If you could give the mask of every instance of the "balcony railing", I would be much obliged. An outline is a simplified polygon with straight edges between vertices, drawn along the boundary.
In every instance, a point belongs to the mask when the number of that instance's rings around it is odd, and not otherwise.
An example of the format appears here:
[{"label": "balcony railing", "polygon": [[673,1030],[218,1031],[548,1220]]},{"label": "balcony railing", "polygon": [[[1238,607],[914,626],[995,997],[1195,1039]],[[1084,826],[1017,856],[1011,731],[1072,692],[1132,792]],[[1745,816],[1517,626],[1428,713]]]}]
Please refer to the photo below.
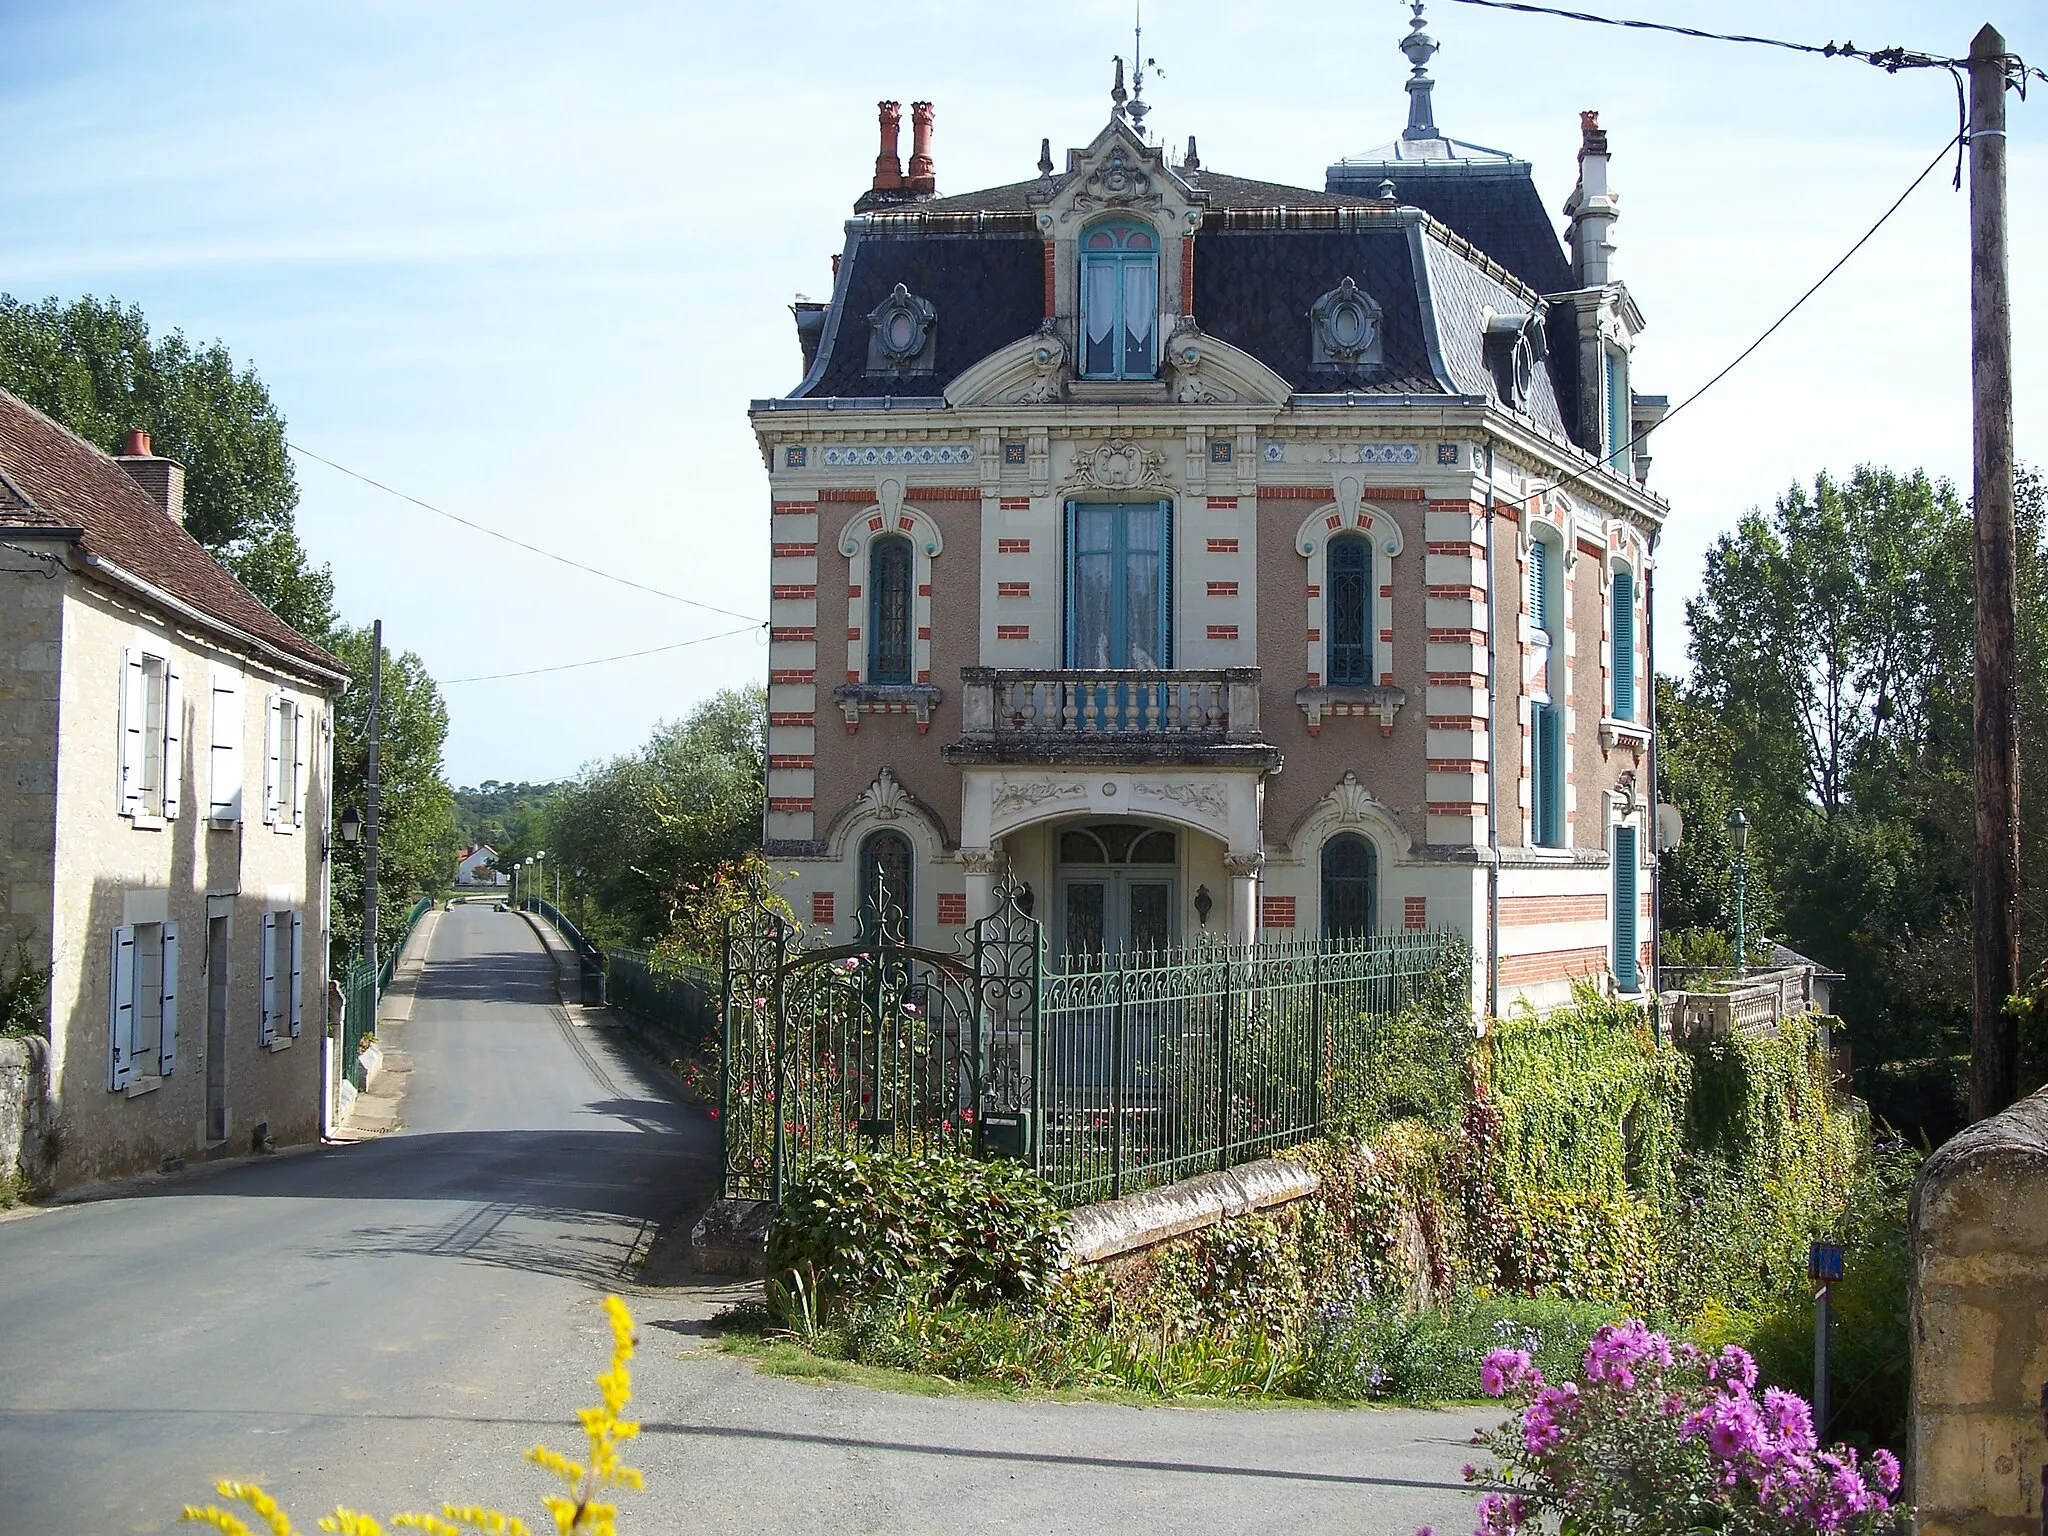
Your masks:
[{"label": "balcony railing", "polygon": [[1259,669],[1255,667],[1159,670],[1111,669],[1006,669],[963,667],[963,745],[1072,743],[1092,739],[1203,745],[1250,744],[1260,742]]}]

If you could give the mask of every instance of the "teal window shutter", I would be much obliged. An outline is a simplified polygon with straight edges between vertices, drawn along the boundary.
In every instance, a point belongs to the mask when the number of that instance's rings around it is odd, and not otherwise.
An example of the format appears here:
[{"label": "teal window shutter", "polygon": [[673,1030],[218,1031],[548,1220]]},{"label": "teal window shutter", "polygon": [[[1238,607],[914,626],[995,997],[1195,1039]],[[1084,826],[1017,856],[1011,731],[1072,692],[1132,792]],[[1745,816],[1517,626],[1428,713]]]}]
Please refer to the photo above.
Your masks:
[{"label": "teal window shutter", "polygon": [[1538,633],[1547,634],[1549,630],[1549,582],[1548,577],[1549,547],[1541,538],[1531,538],[1528,563],[1529,589],[1529,605],[1533,627]]},{"label": "teal window shutter", "polygon": [[1612,593],[1612,661],[1613,665],[1612,714],[1618,720],[1632,720],[1634,715],[1635,683],[1635,612],[1633,571],[1621,570],[1614,574]]},{"label": "teal window shutter", "polygon": [[1539,846],[1558,847],[1564,844],[1564,795],[1563,708],[1559,705],[1537,705],[1534,710],[1534,738],[1532,764],[1532,796],[1536,842]]},{"label": "teal window shutter", "polygon": [[1639,911],[1637,833],[1634,827],[1616,826],[1614,838],[1615,875],[1614,880],[1614,971],[1620,990],[1631,993],[1639,990],[1638,941],[1638,915]]}]

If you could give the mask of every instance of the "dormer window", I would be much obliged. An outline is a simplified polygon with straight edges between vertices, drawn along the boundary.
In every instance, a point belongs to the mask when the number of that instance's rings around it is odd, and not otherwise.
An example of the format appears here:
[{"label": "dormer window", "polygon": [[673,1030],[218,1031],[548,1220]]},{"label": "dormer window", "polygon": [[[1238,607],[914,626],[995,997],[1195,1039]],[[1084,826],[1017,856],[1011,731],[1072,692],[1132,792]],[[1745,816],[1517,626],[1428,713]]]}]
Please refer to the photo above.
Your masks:
[{"label": "dormer window", "polygon": [[870,334],[868,370],[871,374],[930,373],[935,368],[935,312],[932,305],[899,283],[869,316]]},{"label": "dormer window", "polygon": [[1149,379],[1155,377],[1159,271],[1158,241],[1153,229],[1129,221],[1102,223],[1085,230],[1080,240],[1082,361],[1082,376],[1101,379]]},{"label": "dormer window", "polygon": [[1376,301],[1347,276],[1338,287],[1322,295],[1311,309],[1311,364],[1360,371],[1378,366],[1381,360],[1381,311]]},{"label": "dormer window", "polygon": [[1484,326],[1484,350],[1502,401],[1517,410],[1526,410],[1535,387],[1537,370],[1547,355],[1542,315],[1538,312],[1487,313]]}]

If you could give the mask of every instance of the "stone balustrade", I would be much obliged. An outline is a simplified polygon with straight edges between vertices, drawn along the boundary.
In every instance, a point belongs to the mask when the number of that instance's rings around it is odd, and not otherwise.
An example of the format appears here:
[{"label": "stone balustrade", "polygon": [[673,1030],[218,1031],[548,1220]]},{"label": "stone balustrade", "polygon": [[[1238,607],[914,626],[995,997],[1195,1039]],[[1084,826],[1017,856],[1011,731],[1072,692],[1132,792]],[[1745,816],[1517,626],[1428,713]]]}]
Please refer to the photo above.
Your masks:
[{"label": "stone balustrade", "polygon": [[1250,743],[1260,740],[1259,669],[1254,667],[1153,670],[1121,669],[1010,669],[963,667],[963,742],[976,744],[1059,741],[1093,737],[1190,743]]}]

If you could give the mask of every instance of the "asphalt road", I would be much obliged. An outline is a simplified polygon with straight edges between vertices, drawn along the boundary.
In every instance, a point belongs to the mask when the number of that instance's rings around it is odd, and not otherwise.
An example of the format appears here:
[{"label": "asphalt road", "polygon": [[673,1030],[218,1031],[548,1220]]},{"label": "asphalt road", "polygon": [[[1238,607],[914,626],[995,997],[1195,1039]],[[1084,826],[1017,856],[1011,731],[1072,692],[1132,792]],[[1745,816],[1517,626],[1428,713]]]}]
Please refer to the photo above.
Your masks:
[{"label": "asphalt road", "polygon": [[590,1402],[607,1335],[596,1302],[609,1289],[626,1295],[642,1325],[635,1391],[647,1492],[622,1499],[627,1532],[1241,1531],[1293,1527],[1406,1536],[1422,1523],[1467,1530],[1471,1506],[1457,1479],[1475,1413],[1234,1411],[927,1398],[768,1379],[707,1347],[702,1325],[731,1294],[714,1287],[642,1288],[631,1274],[654,1234],[703,1199],[715,1172],[715,1130],[601,1029],[574,1026],[554,1004],[549,964],[521,918],[464,906],[440,920],[410,1023],[385,1035],[411,1062],[400,1133],[380,1140],[176,1175],[121,1194],[0,1224],[0,1536],[163,1531],[221,1475],[264,1483],[307,1531],[339,1501],[381,1516],[446,1500],[498,1502],[537,1526],[544,1475],[519,1459],[537,1439],[576,1453],[575,1408]]}]

